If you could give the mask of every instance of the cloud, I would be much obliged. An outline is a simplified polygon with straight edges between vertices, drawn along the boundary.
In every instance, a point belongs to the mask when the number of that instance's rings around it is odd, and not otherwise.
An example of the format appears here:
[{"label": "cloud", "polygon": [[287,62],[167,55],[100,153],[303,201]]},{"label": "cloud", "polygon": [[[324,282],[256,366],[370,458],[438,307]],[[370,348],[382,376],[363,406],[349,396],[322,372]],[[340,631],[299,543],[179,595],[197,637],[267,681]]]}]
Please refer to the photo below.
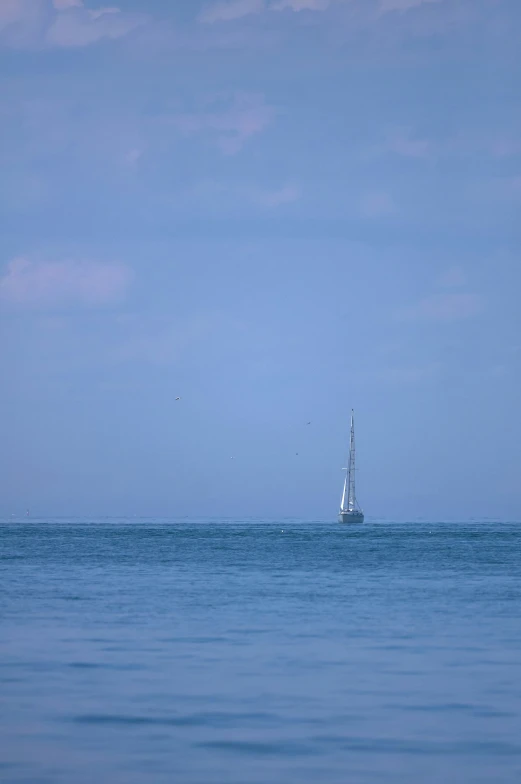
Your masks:
[{"label": "cloud", "polygon": [[[93,10],[85,8],[79,0],[58,0],[64,10],[57,14],[53,22],[46,32],[45,40],[50,46],[65,47],[83,47],[97,42],[105,38],[110,39],[121,38],[145,22],[145,15],[134,13],[127,13],[116,7],[109,7]],[[68,3],[67,7],[62,5]]]},{"label": "cloud", "polygon": [[113,356],[115,360],[126,362],[141,362],[156,365],[169,365],[177,362],[195,345],[208,339],[214,331],[215,325],[208,314],[196,315],[184,322],[175,322],[161,323],[161,320],[143,324],[141,318],[138,324],[129,324],[130,335],[116,348]]},{"label": "cloud", "polygon": [[[224,22],[236,20],[251,15],[271,11],[279,12],[288,10],[297,13],[304,11],[312,11],[317,12],[324,11],[331,7],[334,3],[348,5],[359,5],[353,0],[222,0],[205,6],[199,15],[198,20],[203,23],[212,24],[216,22]],[[443,2],[443,0],[377,0],[377,15],[382,15],[393,12],[404,13],[422,5]],[[363,12],[365,3],[370,17],[374,17],[374,4],[366,0],[360,0],[360,8]]]},{"label": "cloud", "polygon": [[408,128],[396,128],[389,136],[385,145],[386,150],[394,153],[403,157],[416,158],[425,158],[431,151],[431,145],[429,141],[425,139],[414,138],[412,129]]},{"label": "cloud", "polygon": [[390,129],[384,134],[382,140],[367,147],[364,154],[369,158],[392,154],[411,159],[446,159],[455,156],[459,157],[484,156],[503,159],[518,155],[521,150],[521,146],[514,129],[514,133],[468,130],[451,135],[426,138],[410,126],[399,126]]},{"label": "cloud", "polygon": [[431,140],[420,137],[411,127],[403,126],[388,129],[382,136],[381,140],[366,146],[364,150],[364,157],[371,159],[391,154],[406,158],[417,159],[423,159],[429,157],[434,157],[440,153],[440,145],[435,145]]},{"label": "cloud", "polygon": [[0,278],[0,299],[13,305],[26,306],[35,306],[70,305],[77,303],[85,305],[101,305],[110,303],[120,298],[126,290],[131,280],[130,270],[124,264],[112,263],[67,261],[52,262],[42,261],[34,261],[21,257],[9,262],[4,273]]},{"label": "cloud", "polygon": [[396,126],[384,131],[381,140],[367,146],[364,151],[364,156],[369,159],[391,154],[410,159],[428,160],[470,157],[484,156],[488,158],[501,159],[517,156],[521,150],[521,144],[516,133],[516,125],[512,131],[468,129],[451,134],[426,137],[411,126]]},{"label": "cloud", "polygon": [[116,39],[124,36],[144,23],[148,17],[142,13],[124,12],[118,7],[102,7],[95,9],[87,8],[82,0],[14,0],[0,0],[0,32],[4,41],[9,45],[17,47],[40,47],[44,46],[65,48],[89,46],[103,39]]},{"label": "cloud", "polygon": [[221,182],[213,180],[206,180],[197,183],[179,193],[177,203],[179,209],[197,210],[198,214],[223,215],[239,215],[250,214],[259,210],[275,210],[294,203],[301,198],[301,189],[294,184],[284,184],[278,187],[264,187],[246,182]]},{"label": "cloud", "polygon": [[274,109],[266,104],[261,95],[240,93],[233,96],[227,107],[218,106],[223,103],[215,101],[212,108],[197,112],[180,114],[172,120],[178,129],[186,135],[209,134],[217,138],[217,144],[224,154],[233,155],[242,149],[247,140],[264,130],[270,123],[274,114]]},{"label": "cloud", "polygon": [[18,22],[23,18],[28,4],[23,0],[1,0],[0,5],[0,30]]},{"label": "cloud", "polygon": [[413,384],[422,382],[433,378],[439,374],[442,369],[442,364],[435,362],[424,365],[400,366],[382,368],[375,373],[375,377],[380,381],[402,384]]},{"label": "cloud", "polygon": [[25,46],[40,38],[42,28],[48,15],[47,0],[0,0],[0,43],[4,42],[13,46]]},{"label": "cloud", "polygon": [[427,3],[443,2],[443,0],[380,0],[380,5],[379,7],[380,13],[395,12],[405,12],[413,8],[415,8]]},{"label": "cloud", "polygon": [[123,160],[126,165],[130,167],[135,167],[140,159],[141,159],[144,153],[143,149],[137,148],[132,148],[123,156]]},{"label": "cloud", "polygon": [[521,176],[515,176],[511,177],[507,177],[500,181],[503,187],[502,189],[505,195],[510,196],[517,197],[521,196]]},{"label": "cloud", "polygon": [[304,10],[321,11],[325,10],[329,7],[331,0],[280,0],[271,5],[271,9],[276,11],[291,10],[295,12],[299,12]]},{"label": "cloud", "polygon": [[199,15],[198,20],[203,23],[211,24],[216,22],[231,21],[253,14],[262,13],[265,9],[265,4],[264,0],[229,0],[229,2],[220,2],[206,6]]},{"label": "cloud", "polygon": [[294,185],[286,185],[278,189],[270,191],[262,191],[257,193],[256,200],[262,207],[274,208],[297,201],[301,196],[301,192],[299,188]]},{"label": "cloud", "polygon": [[460,266],[454,266],[441,276],[439,280],[440,285],[449,288],[455,288],[465,286],[467,282],[467,278],[463,270]]},{"label": "cloud", "polygon": [[452,293],[436,294],[421,300],[417,303],[401,311],[399,315],[402,320],[447,322],[466,319],[475,316],[481,312],[483,308],[482,300],[476,293]]},{"label": "cloud", "polygon": [[518,139],[504,134],[506,135],[500,135],[493,139],[491,143],[491,151],[493,156],[500,158],[514,156],[518,155],[521,150],[521,144]]},{"label": "cloud", "polygon": [[83,7],[83,0],[53,0],[53,5],[55,9],[60,11],[65,10],[72,7]]},{"label": "cloud", "polygon": [[364,217],[374,218],[390,216],[396,212],[396,206],[393,200],[389,194],[383,191],[373,191],[368,193],[362,198],[361,207],[361,212]]},{"label": "cloud", "polygon": [[289,10],[294,12],[309,11],[324,11],[330,6],[331,0],[277,0],[268,5],[266,0],[229,0],[223,2],[219,2],[206,6],[199,15],[198,20],[204,23],[211,24],[217,22],[231,21],[254,14],[258,14],[268,11],[280,11]]}]

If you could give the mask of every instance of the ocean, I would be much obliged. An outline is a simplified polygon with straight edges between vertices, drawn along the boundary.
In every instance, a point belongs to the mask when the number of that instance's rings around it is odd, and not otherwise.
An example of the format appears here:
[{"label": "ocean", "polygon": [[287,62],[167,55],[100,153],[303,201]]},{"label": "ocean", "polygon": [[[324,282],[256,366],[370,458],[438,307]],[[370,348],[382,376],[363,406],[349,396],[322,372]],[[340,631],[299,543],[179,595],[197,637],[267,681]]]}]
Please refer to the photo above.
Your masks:
[{"label": "ocean", "polygon": [[5,784],[423,784],[518,784],[521,780],[521,525],[510,523],[370,523],[355,527],[295,520],[106,520],[2,521],[0,525],[0,780]]}]

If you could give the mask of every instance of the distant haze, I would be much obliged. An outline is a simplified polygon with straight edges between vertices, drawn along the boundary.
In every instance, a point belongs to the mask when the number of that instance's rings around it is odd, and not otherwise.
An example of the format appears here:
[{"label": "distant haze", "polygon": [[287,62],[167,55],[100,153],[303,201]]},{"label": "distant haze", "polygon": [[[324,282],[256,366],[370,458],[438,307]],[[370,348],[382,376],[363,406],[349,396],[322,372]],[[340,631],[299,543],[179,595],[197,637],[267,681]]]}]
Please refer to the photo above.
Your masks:
[{"label": "distant haze", "polygon": [[355,407],[359,500],[368,518],[521,518],[521,320],[520,313],[521,111],[516,33],[521,13],[518,1],[466,0],[318,0],[183,2],[132,0],[110,10],[91,0],[11,0],[0,7],[2,106],[0,277],[0,515],[67,515],[278,516],[335,519],[347,457],[350,408]]}]

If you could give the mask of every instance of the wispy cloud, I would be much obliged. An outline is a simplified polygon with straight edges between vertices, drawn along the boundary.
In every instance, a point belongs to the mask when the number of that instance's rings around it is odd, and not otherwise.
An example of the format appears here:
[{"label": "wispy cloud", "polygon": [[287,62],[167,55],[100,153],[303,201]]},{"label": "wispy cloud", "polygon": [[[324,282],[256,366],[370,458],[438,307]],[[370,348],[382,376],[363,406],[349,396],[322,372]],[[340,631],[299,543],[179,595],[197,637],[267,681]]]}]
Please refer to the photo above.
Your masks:
[{"label": "wispy cloud", "polygon": [[296,12],[307,10],[316,11],[321,11],[325,10],[330,6],[331,0],[279,0],[270,6],[271,9],[276,11],[289,10]]},{"label": "wispy cloud", "polygon": [[274,208],[297,201],[301,196],[301,191],[296,185],[286,185],[281,188],[269,191],[259,191],[256,195],[256,199],[260,205],[270,208]]},{"label": "wispy cloud", "polygon": [[394,12],[405,12],[411,9],[416,8],[424,4],[441,2],[444,0],[380,0],[380,4],[379,8],[381,13]]},{"label": "wispy cloud", "polygon": [[427,364],[394,366],[382,368],[375,372],[374,376],[380,381],[399,384],[414,384],[429,380],[437,376],[442,369],[442,365],[437,362],[432,362]]},{"label": "wispy cloud", "polygon": [[199,212],[214,214],[242,214],[260,209],[267,210],[274,210],[297,202],[301,197],[301,190],[297,185],[289,183],[276,187],[264,187],[249,183],[233,183],[208,180],[197,183],[187,190],[179,194],[179,206],[184,207],[196,208]]},{"label": "wispy cloud", "polygon": [[464,286],[467,284],[467,277],[460,265],[452,267],[440,277],[439,282],[443,287],[450,288],[456,288]]},{"label": "wispy cloud", "polygon": [[209,24],[232,21],[254,14],[258,14],[268,11],[282,11],[289,10],[297,13],[303,11],[325,11],[330,5],[332,0],[275,0],[271,2],[264,0],[226,0],[204,6],[198,18],[200,22]]},{"label": "wispy cloud", "polygon": [[46,9],[40,0],[0,0],[0,43],[16,46],[22,46],[32,43],[40,38],[42,29],[47,17]]},{"label": "wispy cloud", "polygon": [[414,304],[400,311],[398,315],[401,320],[447,322],[462,320],[475,316],[483,310],[483,304],[480,296],[470,292],[451,292],[435,294],[425,298]]},{"label": "wispy cloud", "polygon": [[126,12],[118,7],[101,7],[93,9],[85,6],[83,0],[52,0],[50,7],[46,0],[1,0],[0,11],[0,33],[4,42],[9,45],[21,47],[58,47],[63,48],[84,47],[106,39],[114,39],[121,38],[147,21],[148,17],[143,13]]},{"label": "wispy cloud", "polygon": [[60,11],[68,9],[74,7],[81,7],[84,5],[83,0],[53,0],[53,5],[55,9]]},{"label": "wispy cloud", "polygon": [[411,128],[402,127],[394,130],[390,133],[384,146],[387,150],[403,157],[416,158],[423,158],[427,156],[433,147],[427,139],[417,137]]},{"label": "wispy cloud", "polygon": [[78,303],[85,305],[101,305],[110,303],[120,298],[125,292],[131,280],[130,270],[125,265],[118,263],[84,262],[74,261],[35,261],[25,258],[16,258],[8,263],[4,273],[0,277],[0,299],[13,305],[33,306],[71,305]]},{"label": "wispy cloud", "polygon": [[375,218],[390,216],[396,212],[396,206],[391,196],[387,192],[379,190],[375,190],[367,193],[362,197],[360,208],[361,213],[364,217]]},{"label": "wispy cloud", "polygon": [[439,140],[437,144],[431,142],[430,147],[433,154],[439,156],[457,156],[461,157],[478,155],[501,159],[517,156],[521,150],[521,145],[519,139],[519,121],[514,121],[508,132],[503,129],[491,130],[468,129],[457,133],[445,140]]},{"label": "wispy cloud", "polygon": [[23,17],[26,4],[23,0],[3,0],[0,4],[0,30],[19,21]]},{"label": "wispy cloud", "polygon": [[499,158],[504,158],[517,155],[521,152],[521,143],[518,137],[515,138],[506,134],[499,135],[492,139],[491,148],[492,155]]},{"label": "wispy cloud", "polygon": [[274,108],[266,104],[262,95],[239,93],[226,101],[227,105],[223,106],[223,101],[215,101],[208,107],[198,112],[185,113],[177,115],[173,120],[177,128],[186,135],[201,134],[209,134],[215,138],[218,146],[224,154],[232,155],[240,151],[243,147],[247,140],[263,131],[270,123],[274,115]]},{"label": "wispy cloud", "polygon": [[264,0],[228,0],[228,2],[218,2],[205,6],[199,15],[198,20],[203,23],[210,24],[217,22],[231,21],[253,14],[260,13],[265,10],[265,4]]},{"label": "wispy cloud", "polygon": [[384,131],[379,140],[372,144],[367,145],[363,151],[364,158],[371,159],[391,155],[418,160],[432,157],[439,154],[439,143],[437,147],[430,138],[428,139],[416,132],[412,127],[406,126],[394,126]]},{"label": "wispy cloud", "polygon": [[204,341],[211,335],[215,328],[215,323],[213,318],[207,314],[201,315],[196,314],[183,322],[170,320],[157,320],[135,323],[126,324],[129,334],[113,351],[113,359],[125,362],[140,362],[163,366],[171,365],[181,359],[195,345]]},{"label": "wispy cloud", "polygon": [[369,146],[365,151],[368,158],[392,154],[405,158],[418,159],[438,159],[454,157],[465,157],[477,155],[503,159],[518,155],[521,150],[521,145],[514,130],[510,133],[498,131],[477,132],[473,129],[447,136],[436,137],[432,135],[428,137],[409,126],[398,126],[389,129],[384,133],[381,141]]},{"label": "wispy cloud", "polygon": [[48,45],[62,47],[83,47],[97,42],[103,39],[116,39],[124,36],[145,22],[145,18],[142,14],[127,13],[116,7],[101,8],[94,10],[88,9],[78,2],[74,2],[74,5],[70,5],[62,12],[57,14],[53,22],[46,32],[45,39]]},{"label": "wispy cloud", "polygon": [[132,148],[123,156],[123,160],[125,164],[129,167],[135,167],[144,154],[144,150],[139,148]]}]

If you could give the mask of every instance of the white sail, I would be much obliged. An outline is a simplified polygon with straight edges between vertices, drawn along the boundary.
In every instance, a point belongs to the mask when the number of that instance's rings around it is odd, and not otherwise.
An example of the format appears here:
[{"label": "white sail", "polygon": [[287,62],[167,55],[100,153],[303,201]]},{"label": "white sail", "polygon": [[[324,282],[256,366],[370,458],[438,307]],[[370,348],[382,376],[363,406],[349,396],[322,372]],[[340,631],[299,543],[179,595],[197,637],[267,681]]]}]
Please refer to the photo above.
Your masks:
[{"label": "white sail", "polygon": [[344,483],[342,496],[341,500],[340,509],[343,510],[345,509],[346,498],[348,494],[348,475],[346,472],[346,475]]}]

